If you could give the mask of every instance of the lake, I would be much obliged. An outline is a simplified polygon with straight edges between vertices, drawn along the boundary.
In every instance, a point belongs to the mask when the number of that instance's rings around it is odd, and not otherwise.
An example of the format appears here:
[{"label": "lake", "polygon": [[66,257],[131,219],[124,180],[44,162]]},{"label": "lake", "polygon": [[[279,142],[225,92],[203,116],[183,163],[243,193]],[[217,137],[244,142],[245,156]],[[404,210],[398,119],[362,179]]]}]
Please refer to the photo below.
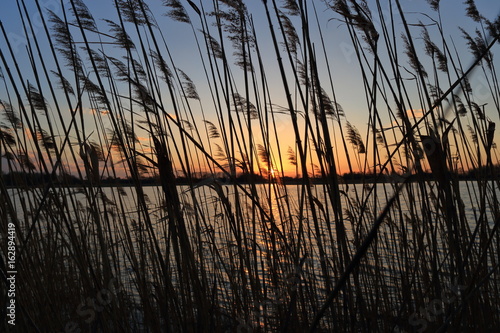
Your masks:
[{"label": "lake", "polygon": [[[164,283],[165,273],[172,289],[176,291],[181,299],[201,288],[201,294],[217,300],[217,312],[232,319],[235,306],[247,316],[238,326],[255,329],[259,327],[279,327],[280,318],[292,304],[302,309],[304,318],[311,320],[346,268],[399,184],[341,184],[339,194],[341,212],[334,212],[335,198],[327,187],[321,184],[312,186],[269,184],[235,186],[207,180],[197,187],[177,186],[176,193],[168,193],[168,201],[160,187],[63,188],[49,191],[27,247],[53,239],[70,255],[62,262],[69,270],[75,267],[70,258],[80,247],[88,252],[86,260],[93,262],[97,270],[109,270],[119,280],[122,300],[136,304],[138,323],[146,319],[144,302]],[[493,183],[464,182],[456,183],[450,197],[439,191],[436,183],[410,183],[403,188],[393,203],[368,250],[338,298],[338,302],[362,304],[365,312],[371,309],[383,328],[390,322],[394,328],[403,330],[416,327],[415,323],[425,317],[417,307],[435,298],[440,291],[454,288],[481,257],[482,246],[490,241],[489,236],[494,225],[494,207],[488,203],[500,194]],[[18,218],[24,230],[28,230],[43,195],[43,189],[9,189],[9,196],[18,213]],[[325,327],[336,328],[352,320],[342,306],[334,311],[340,322],[323,321]],[[485,264],[489,269],[496,264],[493,257],[485,257]],[[455,301],[446,306],[457,306]]]}]

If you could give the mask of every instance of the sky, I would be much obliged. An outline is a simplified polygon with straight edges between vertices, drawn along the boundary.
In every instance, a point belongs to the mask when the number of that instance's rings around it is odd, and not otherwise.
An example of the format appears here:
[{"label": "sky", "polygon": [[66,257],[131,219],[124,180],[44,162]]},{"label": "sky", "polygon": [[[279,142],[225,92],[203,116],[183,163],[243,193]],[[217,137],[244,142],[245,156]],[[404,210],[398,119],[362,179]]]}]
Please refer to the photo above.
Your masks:
[{"label": "sky", "polygon": [[[367,144],[370,105],[366,98],[360,67],[351,38],[345,24],[340,19],[323,1],[314,1],[325,46],[327,57],[322,56],[321,43],[315,21],[311,23],[312,35],[316,37],[313,42],[318,58],[320,80],[330,98],[334,95],[345,112],[344,125],[346,121],[353,125]],[[207,61],[206,55],[202,50],[203,57],[199,55],[194,32],[200,42],[202,37],[198,30],[200,26],[195,12],[186,1],[181,1],[193,23],[195,31],[187,24],[174,21],[164,14],[169,10],[158,1],[146,1],[159,24],[175,66],[185,72],[195,84],[201,103],[191,102],[195,122],[203,125],[203,118],[218,125],[211,93],[202,60]],[[265,70],[267,85],[273,104],[286,106],[287,102],[262,1],[245,1],[253,20]],[[452,41],[463,67],[467,67],[474,60],[459,29],[461,27],[472,35],[480,26],[465,15],[466,6],[460,1],[440,1],[440,10],[444,37],[448,41]],[[25,80],[35,82],[26,48],[27,42],[15,0],[8,0],[3,2],[0,20],[10,42],[15,59],[19,64]],[[423,53],[420,23],[426,24],[433,40],[440,40],[436,26],[431,24],[438,19],[438,14],[430,9],[426,1],[400,0],[423,63],[427,69],[430,63]],[[274,152],[275,168],[290,176],[294,174],[296,168],[287,161],[287,149],[296,150],[296,141],[289,115],[276,114],[274,119],[277,135],[269,141],[270,150]],[[480,105],[488,103],[487,111],[490,119],[498,123],[498,114],[488,90],[485,75],[479,70],[468,78],[474,89],[473,93],[475,102]],[[39,40],[48,69],[54,67],[39,14],[33,0],[24,0],[28,14],[34,26],[34,38],[30,35],[29,40]],[[100,30],[110,31],[103,19],[118,20],[113,2],[109,0],[86,0],[85,3],[94,17]],[[500,14],[500,2],[482,0],[475,2],[479,12],[491,21]],[[339,139],[340,132],[332,130],[336,140],[333,144],[339,152],[338,168],[340,173],[347,172],[348,168]],[[59,0],[39,0],[40,6],[62,17],[64,13]],[[410,99],[415,101],[413,109],[417,113],[423,113],[417,89],[408,83]],[[244,95],[242,70],[233,66],[232,73],[240,94]],[[88,129],[84,136],[93,136],[91,127],[95,126],[90,106],[85,116],[85,125]],[[396,6],[394,1],[380,1],[384,19],[390,20],[389,5]],[[124,52],[113,45],[105,45],[106,55],[121,57]],[[13,66],[13,60],[8,53],[4,36],[0,37],[0,49],[7,55],[7,63]],[[401,46],[400,61],[404,73],[410,67]],[[144,148],[151,144],[148,134],[138,130],[138,136],[144,139]],[[439,78],[441,88],[448,88],[441,74],[435,77],[431,73],[429,82]],[[266,144],[266,135],[255,135],[255,145]],[[381,120],[385,128],[393,125],[391,117],[383,116]],[[403,25],[397,18],[394,25],[398,35],[403,32]],[[381,61],[390,67],[382,44],[380,53]],[[7,89],[2,85],[0,89],[0,99],[7,99]],[[330,85],[326,62],[328,61],[333,80],[333,91]],[[376,14],[376,2],[368,0],[368,6]],[[375,29],[381,31],[379,20],[374,16]],[[362,170],[366,167],[361,160],[354,170]],[[263,96],[253,96],[252,101],[255,105]],[[278,162],[277,154],[279,146],[283,162]],[[208,11],[212,1],[202,1]],[[500,43],[491,49],[494,54],[498,52]],[[309,11],[313,11],[313,2],[307,1]],[[296,17],[292,21],[298,28],[300,22]],[[105,127],[111,127],[110,120],[105,120]],[[210,26],[211,33],[216,34],[215,26]],[[347,144],[351,154],[355,153],[352,146]],[[82,42],[81,38],[75,35],[75,42]],[[217,149],[212,143],[207,143],[207,147]],[[230,49],[230,42],[226,40],[225,45]],[[293,81],[291,74],[287,71],[289,80]],[[0,64],[1,69],[5,70],[5,64]],[[259,90],[263,95],[264,91],[260,86]],[[298,98],[294,91],[294,101]],[[387,105],[395,105],[390,100]],[[36,61],[38,70],[40,60]],[[168,94],[163,92],[167,101]],[[201,7],[200,1],[194,1]],[[232,54],[232,50],[228,50],[227,54]],[[409,73],[406,79],[412,79]],[[95,33],[92,37],[98,40]],[[273,22],[277,25],[275,17]]]}]

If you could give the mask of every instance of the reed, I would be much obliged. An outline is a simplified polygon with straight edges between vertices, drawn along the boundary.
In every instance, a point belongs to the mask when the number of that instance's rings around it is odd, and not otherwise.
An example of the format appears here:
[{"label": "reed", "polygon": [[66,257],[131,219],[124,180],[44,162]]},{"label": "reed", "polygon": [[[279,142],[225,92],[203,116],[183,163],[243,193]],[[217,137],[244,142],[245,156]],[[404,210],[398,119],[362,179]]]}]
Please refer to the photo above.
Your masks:
[{"label": "reed", "polygon": [[[1,330],[41,332],[313,331],[489,331],[500,325],[499,229],[499,163],[495,128],[500,116],[500,89],[493,55],[500,36],[500,19],[485,19],[472,0],[464,1],[464,17],[477,27],[474,31],[458,30],[471,54],[462,53],[444,24],[439,1],[430,1],[427,13],[408,15],[402,2],[272,0],[253,3],[236,0],[191,1],[163,0],[161,20],[156,6],[146,1],[113,0],[114,10],[104,20],[96,19],[83,0],[61,2],[60,11],[45,9],[40,1],[16,0],[18,14],[26,38],[26,48],[16,54],[14,43],[0,20],[0,191],[2,304],[9,303],[7,225],[15,226],[16,258],[16,327],[3,322]],[[342,79],[335,64],[337,37],[332,37],[326,21],[335,22],[348,43],[359,81],[358,99],[364,99],[363,122],[359,121],[359,111],[342,107]],[[191,35],[195,65],[182,69],[170,27]],[[30,10],[33,4],[42,28],[37,34]],[[469,80],[479,77],[482,87],[473,86]]]}]

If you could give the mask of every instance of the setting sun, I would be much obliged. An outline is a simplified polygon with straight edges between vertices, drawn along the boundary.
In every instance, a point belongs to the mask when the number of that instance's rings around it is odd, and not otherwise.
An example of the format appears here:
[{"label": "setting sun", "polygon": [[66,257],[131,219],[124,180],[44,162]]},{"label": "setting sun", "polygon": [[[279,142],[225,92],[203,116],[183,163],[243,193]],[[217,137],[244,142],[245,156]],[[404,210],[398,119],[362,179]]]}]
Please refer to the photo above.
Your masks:
[{"label": "setting sun", "polygon": [[35,332],[334,332],[497,331],[500,326],[500,245],[500,162],[498,129],[500,122],[500,44],[500,1],[306,0],[3,0],[0,15],[0,238],[0,271],[3,277],[4,331]]},{"label": "setting sun", "polygon": [[272,168],[271,167],[269,174],[270,172],[270,177],[273,178],[275,178],[279,176],[278,171],[276,169]]}]

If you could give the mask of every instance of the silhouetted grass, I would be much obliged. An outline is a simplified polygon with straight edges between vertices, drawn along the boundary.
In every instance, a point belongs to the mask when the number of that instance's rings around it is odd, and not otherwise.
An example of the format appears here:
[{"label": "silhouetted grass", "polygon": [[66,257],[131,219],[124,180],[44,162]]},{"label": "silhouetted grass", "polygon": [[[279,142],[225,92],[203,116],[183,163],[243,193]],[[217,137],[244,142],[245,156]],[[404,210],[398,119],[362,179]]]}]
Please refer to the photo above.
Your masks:
[{"label": "silhouetted grass", "polygon": [[[1,22],[0,61],[1,79],[0,168],[17,182],[11,188],[0,178],[0,215],[2,222],[2,304],[7,304],[7,222],[16,225],[16,330],[45,332],[68,331],[126,332],[229,331],[489,331],[500,325],[499,257],[500,241],[498,157],[495,140],[495,119],[500,116],[498,80],[492,53],[499,37],[499,19],[490,22],[477,11],[473,1],[465,1],[465,17],[478,24],[475,32],[460,31],[473,57],[459,53],[442,24],[439,2],[428,0],[431,11],[409,22],[400,1],[390,2],[384,10],[380,1],[262,1],[258,28],[244,1],[163,1],[164,15],[192,33],[199,61],[195,68],[177,68],[168,35],[144,1],[114,0],[116,13],[107,13],[104,21],[95,19],[82,0],[63,2],[60,13],[45,10],[35,0],[44,31],[26,42],[27,61],[21,63]],[[362,129],[352,110],[343,109],[337,87],[345,79],[337,77],[330,37],[319,14],[325,8],[351,41],[360,76],[359,98],[365,98],[366,129]],[[478,101],[469,80],[472,74],[483,76],[489,98],[487,106]],[[24,0],[18,0],[18,13],[26,34],[36,34]],[[344,183],[342,167],[372,176],[357,185]],[[474,181],[459,181],[456,175],[471,168],[491,173]],[[284,185],[281,180],[288,165],[295,167],[298,184]],[[117,177],[130,179],[131,187],[102,186]],[[278,127],[285,121],[294,140],[288,143]],[[30,181],[40,174],[45,175],[42,187],[30,187]],[[161,186],[145,187],[144,177],[155,177]],[[235,181],[242,175],[247,175],[245,184]],[[179,176],[189,185],[177,185]],[[5,321],[2,328],[13,330]]]}]

